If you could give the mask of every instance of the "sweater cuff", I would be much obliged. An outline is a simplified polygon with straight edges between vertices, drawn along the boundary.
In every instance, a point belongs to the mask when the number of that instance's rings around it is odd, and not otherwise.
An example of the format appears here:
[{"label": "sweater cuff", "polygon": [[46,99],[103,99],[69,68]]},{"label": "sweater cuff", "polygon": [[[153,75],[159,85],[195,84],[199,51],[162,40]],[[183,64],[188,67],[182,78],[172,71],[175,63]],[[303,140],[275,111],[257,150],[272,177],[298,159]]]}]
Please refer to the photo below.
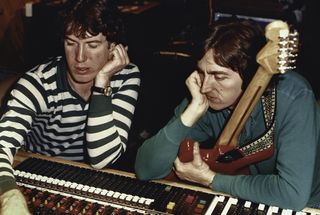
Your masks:
[{"label": "sweater cuff", "polygon": [[179,116],[178,118],[164,128],[164,132],[169,140],[173,143],[179,145],[180,145],[181,141],[182,141],[185,139],[189,132],[191,128],[192,127],[188,127],[183,124],[180,117]]},{"label": "sweater cuff", "polygon": [[213,181],[211,185],[211,188],[215,190],[214,191],[225,193],[230,193],[230,184],[231,184],[234,177],[227,175],[225,175],[217,173],[216,174]]},{"label": "sweater cuff", "polygon": [[108,114],[112,113],[112,107],[111,96],[99,95],[92,95],[92,96],[90,104],[89,112],[93,117],[95,113],[101,115],[98,113],[103,113]]},{"label": "sweater cuff", "polygon": [[7,176],[2,176],[0,179],[0,193],[1,195],[6,192],[13,189],[18,189],[18,187],[14,178]]}]

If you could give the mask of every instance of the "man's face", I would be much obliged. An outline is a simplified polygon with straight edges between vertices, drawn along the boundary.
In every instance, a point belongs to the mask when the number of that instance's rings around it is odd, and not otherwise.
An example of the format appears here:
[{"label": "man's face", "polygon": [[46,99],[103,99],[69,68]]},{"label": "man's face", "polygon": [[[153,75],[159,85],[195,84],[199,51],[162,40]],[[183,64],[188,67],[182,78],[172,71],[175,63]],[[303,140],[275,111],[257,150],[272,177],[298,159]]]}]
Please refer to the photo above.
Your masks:
[{"label": "man's face", "polygon": [[75,34],[67,35],[64,40],[64,45],[65,53],[69,70],[69,81],[71,77],[71,81],[80,84],[93,82],[97,74],[104,65],[105,65],[109,58],[110,53],[109,48],[110,46],[104,35],[101,33],[95,36],[88,34],[86,38],[79,38],[74,35]]},{"label": "man's face", "polygon": [[225,108],[229,108],[233,109],[240,96],[242,93],[242,85],[243,81],[238,73],[228,68],[216,64],[212,56],[213,51],[211,48],[198,63],[198,72],[200,76],[202,84],[201,89],[201,93],[205,95],[209,102],[210,107],[215,110],[220,110]]}]

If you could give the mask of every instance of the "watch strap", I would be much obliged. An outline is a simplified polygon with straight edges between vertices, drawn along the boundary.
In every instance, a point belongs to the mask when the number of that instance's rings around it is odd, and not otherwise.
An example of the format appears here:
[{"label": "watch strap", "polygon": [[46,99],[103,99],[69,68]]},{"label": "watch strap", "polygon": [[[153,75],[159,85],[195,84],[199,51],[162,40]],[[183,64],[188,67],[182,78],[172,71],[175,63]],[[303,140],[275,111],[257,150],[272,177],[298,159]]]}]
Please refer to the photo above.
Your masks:
[{"label": "watch strap", "polygon": [[106,96],[111,96],[112,92],[112,90],[111,86],[107,86],[104,88],[93,86],[92,89],[93,92],[97,92],[105,95]]}]

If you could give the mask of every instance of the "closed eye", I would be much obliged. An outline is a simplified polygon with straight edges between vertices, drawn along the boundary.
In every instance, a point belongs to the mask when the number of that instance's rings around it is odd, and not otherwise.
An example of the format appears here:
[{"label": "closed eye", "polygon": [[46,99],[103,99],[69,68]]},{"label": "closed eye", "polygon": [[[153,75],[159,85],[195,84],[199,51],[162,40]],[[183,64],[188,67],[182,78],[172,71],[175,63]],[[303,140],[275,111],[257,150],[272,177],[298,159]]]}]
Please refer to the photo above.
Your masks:
[{"label": "closed eye", "polygon": [[76,43],[74,41],[70,40],[65,40],[66,45],[68,46],[72,46]]},{"label": "closed eye", "polygon": [[88,43],[88,45],[89,47],[95,49],[93,48],[97,48],[100,44],[100,43],[95,42],[92,42]]},{"label": "closed eye", "polygon": [[216,80],[221,81],[227,79],[227,76],[224,74],[212,74],[214,75]]}]

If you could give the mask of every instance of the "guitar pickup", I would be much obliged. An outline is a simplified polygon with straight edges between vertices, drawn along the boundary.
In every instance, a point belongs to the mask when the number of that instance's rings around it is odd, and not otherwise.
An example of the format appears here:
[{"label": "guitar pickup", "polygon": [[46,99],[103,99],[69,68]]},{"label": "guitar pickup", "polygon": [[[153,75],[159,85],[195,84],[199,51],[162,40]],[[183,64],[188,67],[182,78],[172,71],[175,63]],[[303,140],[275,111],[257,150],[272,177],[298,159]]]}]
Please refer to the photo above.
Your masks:
[{"label": "guitar pickup", "polygon": [[218,156],[216,161],[222,163],[229,163],[244,157],[244,156],[239,149],[236,148]]}]

